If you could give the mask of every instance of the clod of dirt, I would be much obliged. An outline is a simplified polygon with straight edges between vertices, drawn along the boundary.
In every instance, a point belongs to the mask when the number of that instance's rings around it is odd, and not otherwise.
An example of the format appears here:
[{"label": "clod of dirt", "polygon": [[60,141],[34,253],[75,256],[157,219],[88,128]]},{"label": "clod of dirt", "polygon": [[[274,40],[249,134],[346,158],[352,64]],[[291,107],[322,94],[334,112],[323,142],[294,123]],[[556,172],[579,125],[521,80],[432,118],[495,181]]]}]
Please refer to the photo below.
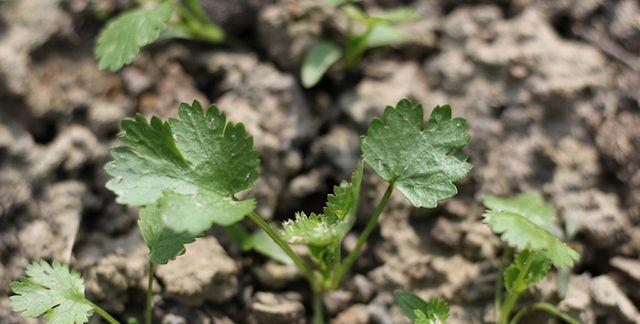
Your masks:
[{"label": "clod of dirt", "polygon": [[[28,75],[31,68],[31,59],[29,55],[37,48],[47,42],[52,35],[60,33],[69,33],[71,29],[71,19],[65,12],[61,10],[60,5],[63,1],[57,0],[51,1],[29,0],[21,0],[0,4],[0,18],[8,27],[6,31],[0,33],[0,93],[3,93],[2,89],[6,87],[9,92],[15,94],[24,94],[28,89]],[[7,84],[3,86],[2,81]]]},{"label": "clod of dirt", "polygon": [[311,147],[312,160],[317,161],[329,161],[338,172],[331,172],[334,181],[338,182],[344,179],[348,179],[359,160],[359,149],[358,133],[351,128],[346,126],[336,125],[326,134],[314,141]]},{"label": "clod of dirt", "polygon": [[[95,234],[88,238],[86,243],[81,246],[77,251],[79,267],[85,275],[86,289],[88,296],[108,309],[120,312],[125,311],[125,305],[131,301],[143,298],[147,283],[148,265],[147,259],[148,249],[142,240],[138,231],[134,229],[124,236],[115,239],[101,234]],[[159,291],[157,283],[154,288]],[[138,292],[137,296],[131,292]]]},{"label": "clod of dirt", "polygon": [[635,108],[628,111],[621,111],[606,118],[604,122],[597,130],[596,143],[601,153],[615,171],[615,175],[628,189],[628,204],[630,208],[631,217],[636,220],[640,220],[640,126],[640,112]]},{"label": "clod of dirt", "polygon": [[40,207],[44,212],[43,219],[34,221],[18,234],[20,243],[24,248],[25,255],[30,259],[41,259],[70,260],[80,223],[83,209],[83,199],[88,193],[85,184],[72,180],[64,182],[57,183],[47,188],[45,199]]},{"label": "clod of dirt", "polygon": [[158,266],[156,273],[158,278],[162,281],[164,295],[174,298],[179,302],[189,306],[200,306],[206,301],[220,303],[225,302],[236,294],[238,288],[237,275],[238,270],[234,260],[230,258],[214,237],[208,236],[197,240],[188,246],[186,253],[168,264]]},{"label": "clod of dirt", "polygon": [[355,304],[339,314],[330,322],[333,324],[366,324],[370,323],[370,317],[367,305],[361,304]]},{"label": "clod of dirt", "polygon": [[340,97],[339,102],[340,109],[344,111],[354,121],[364,129],[373,117],[380,116],[387,104],[394,104],[399,100],[405,97],[413,98],[427,107],[433,107],[430,105],[439,99],[427,95],[424,90],[427,88],[426,77],[418,64],[411,62],[382,61],[363,70],[372,77],[366,77],[352,90],[346,92]]},{"label": "clod of dirt", "polygon": [[261,284],[271,288],[279,289],[284,287],[301,278],[300,275],[296,267],[292,265],[286,265],[270,260],[261,265],[253,268],[253,273]]},{"label": "clod of dirt", "polygon": [[94,134],[84,127],[73,125],[65,130],[48,146],[37,156],[32,169],[32,177],[37,180],[42,180],[53,175],[55,171],[60,170],[69,173],[79,172],[86,164],[94,162],[100,157],[105,155],[104,147],[100,146]]},{"label": "clod of dirt", "polygon": [[256,292],[250,305],[248,322],[252,324],[288,323],[295,324],[301,324],[305,322],[305,308],[298,300],[291,298],[293,296],[287,296],[264,292]]},{"label": "clod of dirt", "polygon": [[272,59],[281,67],[289,71],[294,71],[298,69],[307,50],[314,44],[335,32],[339,23],[334,19],[341,16],[335,7],[328,5],[321,1],[309,0],[285,0],[266,6],[259,14],[258,34],[263,46]]},{"label": "clod of dirt", "polygon": [[610,262],[612,266],[622,271],[629,277],[637,282],[640,282],[640,261],[634,259],[619,257],[613,257]]},{"label": "clod of dirt", "polygon": [[606,309],[614,310],[617,320],[609,317],[610,323],[638,323],[640,320],[640,314],[634,305],[612,279],[608,275],[603,275],[593,279],[591,282],[591,292],[595,304],[603,307]]}]

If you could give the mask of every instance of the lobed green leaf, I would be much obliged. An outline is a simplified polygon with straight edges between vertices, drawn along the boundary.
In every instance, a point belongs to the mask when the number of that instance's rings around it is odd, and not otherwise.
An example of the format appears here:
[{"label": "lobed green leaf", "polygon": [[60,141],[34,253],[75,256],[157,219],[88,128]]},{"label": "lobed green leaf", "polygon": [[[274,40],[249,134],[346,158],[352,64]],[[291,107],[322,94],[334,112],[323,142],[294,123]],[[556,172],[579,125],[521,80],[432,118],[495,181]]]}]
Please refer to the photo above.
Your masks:
[{"label": "lobed green leaf", "polygon": [[441,324],[446,323],[449,313],[449,308],[448,304],[444,299],[436,298],[425,301],[414,294],[404,290],[396,290],[394,293],[394,298],[396,303],[407,317],[414,323],[419,324]]},{"label": "lobed green leaf", "polygon": [[167,22],[171,17],[174,7],[172,1],[165,1],[155,8],[148,10],[133,10],[126,12],[107,24],[107,25],[100,33],[95,50],[95,54],[99,61],[99,68],[116,71],[126,64],[131,63],[142,47],[152,43],[158,39],[160,35],[167,27]]},{"label": "lobed green leaf", "polygon": [[148,206],[142,210],[139,224],[144,237],[151,250],[151,258],[158,263],[165,263],[184,251],[184,244],[191,242],[213,224],[230,225],[240,220],[254,208],[255,200],[235,201],[234,194],[250,187],[258,176],[259,157],[253,146],[253,139],[245,130],[243,125],[227,122],[225,114],[213,105],[205,112],[199,102],[195,101],[191,105],[183,104],[179,107],[179,118],[163,122],[157,117],[152,117],[150,123],[141,115],[122,121],[122,132],[118,138],[126,145],[111,150],[114,160],[105,166],[106,172],[114,178],[107,183],[106,187],[116,193],[118,202],[134,206]]},{"label": "lobed green leaf", "polygon": [[489,225],[495,233],[501,234],[501,239],[513,247],[521,249],[543,250],[546,256],[556,268],[571,268],[581,255],[577,252],[546,230],[526,217],[519,214],[507,211],[498,211],[490,210],[485,213],[483,222]]},{"label": "lobed green leaf", "polygon": [[536,191],[532,193],[524,193],[511,197],[500,197],[489,195],[483,197],[484,205],[491,210],[500,211],[509,211],[523,216],[552,233],[559,233],[559,229],[556,225],[557,215],[555,209],[548,204],[544,202],[542,195]]},{"label": "lobed green leaf", "polygon": [[32,262],[27,268],[26,273],[28,275],[10,284],[10,289],[16,295],[9,297],[12,310],[26,317],[37,317],[43,314],[46,321],[51,324],[79,324],[88,322],[89,318],[93,313],[93,307],[84,297],[84,283],[79,273],[70,269],[67,265],[57,262],[50,264],[45,261]]},{"label": "lobed green leaf", "polygon": [[407,99],[402,99],[395,107],[387,106],[382,119],[376,118],[370,123],[366,136],[361,137],[361,147],[364,159],[381,178],[393,184],[416,207],[436,207],[438,201],[455,195],[457,190],[453,182],[462,179],[473,167],[463,159],[459,159],[458,150],[470,141],[470,137],[465,131],[468,126],[464,118],[451,118],[451,109],[449,105],[438,106],[433,110],[427,126],[423,126],[423,109],[421,105],[413,103]]}]

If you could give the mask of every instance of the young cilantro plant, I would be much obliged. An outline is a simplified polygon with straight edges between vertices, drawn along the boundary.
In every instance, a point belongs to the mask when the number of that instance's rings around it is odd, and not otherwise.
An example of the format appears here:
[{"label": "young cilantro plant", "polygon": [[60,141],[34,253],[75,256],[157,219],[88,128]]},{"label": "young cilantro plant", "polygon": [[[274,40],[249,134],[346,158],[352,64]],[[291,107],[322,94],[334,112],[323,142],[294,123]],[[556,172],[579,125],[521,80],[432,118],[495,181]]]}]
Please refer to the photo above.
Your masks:
[{"label": "young cilantro plant", "polygon": [[217,25],[211,21],[200,5],[198,0],[160,0],[152,1],[155,6],[150,9],[134,9],[126,12],[113,19],[100,32],[95,50],[95,55],[99,62],[100,69],[108,69],[112,71],[117,71],[125,65],[131,63],[141,48],[156,41],[161,37],[168,38],[172,37],[199,40],[216,43],[222,42],[225,37],[224,31]]},{"label": "young cilantro plant", "polygon": [[[455,195],[457,190],[453,182],[462,179],[472,168],[459,151],[469,140],[464,118],[451,118],[451,109],[448,105],[435,107],[425,127],[423,107],[405,99],[393,107],[387,107],[382,118],[373,120],[361,142],[364,161],[389,185],[358,239],[354,248],[342,259],[342,241],[356,221],[364,166],[359,162],[349,182],[343,181],[329,197],[322,214],[297,214],[294,220],[285,221],[282,232],[270,225],[254,211],[254,199],[239,200],[234,195],[251,187],[258,177],[259,158],[251,137],[242,125],[228,122],[224,113],[212,105],[205,111],[198,102],[180,105],[178,117],[163,121],[155,116],[149,121],[141,115],[123,121],[119,138],[124,145],[111,150],[113,160],[105,166],[106,172],[113,177],[106,186],[117,195],[117,202],[140,208],[138,224],[143,238],[149,249],[149,272],[145,323],[151,323],[151,297],[155,265],[169,262],[186,251],[186,244],[193,242],[214,224],[226,226],[231,237],[245,249],[253,249],[283,262],[293,263],[308,282],[314,297],[314,323],[323,323],[322,294],[337,288],[361,252],[364,244],[372,232],[394,189],[398,189],[414,206],[434,208],[438,201]],[[54,293],[84,301],[81,287],[71,291],[58,284],[44,286]],[[30,316],[38,316],[47,310],[32,303],[14,303],[14,309]],[[237,223],[247,215],[262,231],[251,235]],[[307,246],[311,262],[294,252],[289,244],[302,244]],[[89,306],[82,308],[87,316],[78,318],[77,323],[84,323],[89,314]],[[14,294],[23,295],[30,290],[14,289]],[[51,304],[49,308],[64,304]]]},{"label": "young cilantro plant", "polygon": [[11,283],[10,288],[15,295],[10,297],[10,303],[13,310],[25,317],[38,317],[43,314],[46,321],[52,324],[67,324],[86,323],[95,311],[110,324],[120,323],[98,306],[84,297],[84,283],[78,272],[71,270],[68,266],[58,262],[51,264],[40,260],[29,265],[26,270],[27,276]]},{"label": "young cilantro plant", "polygon": [[345,40],[343,44],[338,44],[328,41],[322,41],[312,46],[306,54],[301,67],[301,78],[304,88],[310,88],[317,84],[330,67],[342,59],[348,70],[356,66],[367,49],[398,44],[403,42],[407,36],[397,28],[398,24],[418,19],[421,15],[414,10],[404,7],[393,10],[381,12],[375,15],[369,15],[354,4],[360,1],[348,0],[324,0],[327,4],[341,8],[341,12],[345,15],[348,23],[345,33]]},{"label": "young cilantro plant", "polygon": [[443,299],[439,298],[435,298],[425,301],[414,294],[404,290],[396,290],[394,293],[394,299],[396,303],[413,324],[445,324],[449,315],[449,307],[447,302]]},{"label": "young cilantro plant", "polygon": [[[520,308],[512,318],[511,314],[517,306],[517,302],[521,294],[544,278],[552,266],[560,270],[570,269],[580,257],[579,253],[572,249],[558,238],[560,231],[556,225],[557,216],[555,210],[544,202],[540,194],[536,193],[523,194],[510,198],[503,198],[492,196],[484,196],[484,204],[488,209],[484,215],[484,222],[491,227],[494,232],[501,235],[501,239],[507,243],[504,252],[496,286],[494,305],[498,324],[516,324],[528,312],[532,310],[544,311],[560,318],[569,323],[579,322],[549,303],[540,302]],[[512,262],[505,270],[505,263],[511,259],[511,248],[519,249]],[[502,300],[502,289],[506,289],[506,297]]]}]

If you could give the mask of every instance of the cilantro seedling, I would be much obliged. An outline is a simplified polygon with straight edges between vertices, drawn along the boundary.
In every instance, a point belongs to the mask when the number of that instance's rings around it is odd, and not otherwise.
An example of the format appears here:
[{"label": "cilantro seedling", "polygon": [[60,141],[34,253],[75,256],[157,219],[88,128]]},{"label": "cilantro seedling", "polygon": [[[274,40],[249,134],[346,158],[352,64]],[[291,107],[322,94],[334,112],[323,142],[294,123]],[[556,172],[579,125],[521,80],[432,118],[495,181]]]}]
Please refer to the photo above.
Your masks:
[{"label": "cilantro seedling", "polygon": [[414,294],[404,290],[396,290],[394,293],[394,299],[396,303],[413,324],[445,324],[449,315],[449,307],[447,302],[443,299],[439,298],[435,298],[425,301]]},{"label": "cilantro seedling", "polygon": [[224,31],[209,19],[197,0],[179,0],[175,1],[169,0],[163,1],[154,1],[155,8],[147,9],[135,9],[128,11],[109,21],[99,34],[95,51],[95,55],[99,62],[100,69],[108,69],[112,71],[117,71],[125,65],[131,63],[142,47],[146,46],[156,41],[160,38],[181,38],[218,43],[223,41],[225,37]]},{"label": "cilantro seedling", "polygon": [[420,18],[419,13],[409,8],[403,7],[394,10],[384,11],[374,15],[370,15],[354,4],[359,1],[349,0],[325,0],[326,4],[340,8],[348,23],[345,33],[345,40],[343,44],[338,44],[328,41],[321,41],[313,45],[306,54],[301,67],[301,80],[304,87],[309,88],[317,84],[330,67],[342,59],[346,68],[351,69],[358,64],[367,49],[398,44],[406,40],[406,35],[396,27],[399,24]]},{"label": "cilantro seedling", "polygon": [[84,282],[79,273],[70,269],[67,265],[57,262],[50,264],[44,261],[30,263],[26,270],[27,276],[12,283],[10,287],[15,295],[10,297],[10,303],[13,310],[25,317],[38,317],[43,314],[46,321],[52,324],[75,324],[86,323],[95,311],[110,324],[115,324],[119,322],[101,308],[84,297]]},{"label": "cilantro seedling", "polygon": [[[112,160],[104,168],[112,178],[105,186],[117,195],[117,202],[140,208],[138,226],[149,249],[149,266],[146,309],[146,324],[150,323],[152,288],[155,265],[169,262],[185,252],[186,246],[215,224],[225,226],[231,238],[245,250],[252,249],[285,263],[293,263],[309,283],[314,299],[314,323],[324,323],[322,299],[324,293],[336,289],[362,251],[364,244],[374,229],[394,189],[398,189],[414,206],[434,208],[440,200],[456,195],[457,190],[453,182],[460,180],[470,171],[471,165],[459,151],[469,140],[465,119],[451,117],[451,108],[447,105],[435,107],[425,126],[422,106],[404,98],[395,107],[387,106],[383,116],[372,121],[365,136],[361,138],[362,162],[358,164],[349,182],[344,181],[333,189],[321,214],[296,213],[295,219],[284,222],[282,231],[270,225],[254,211],[254,199],[239,200],[234,195],[251,187],[258,177],[259,158],[251,137],[242,125],[228,122],[224,113],[212,104],[206,111],[196,100],[191,104],[180,104],[178,117],[163,121],[155,116],[148,120],[140,115],[123,121],[119,139],[124,144],[111,150]],[[387,183],[387,188],[352,250],[342,259],[342,241],[353,226],[357,217],[365,162]],[[23,303],[13,307],[25,315],[36,316],[44,312]],[[238,223],[246,216],[261,229],[252,235]],[[311,263],[293,250],[290,244],[306,245]],[[420,309],[416,315],[427,321],[432,314]],[[50,285],[53,291],[67,295],[60,285]],[[84,317],[77,319],[77,323],[84,323],[89,315],[87,306]],[[26,290],[14,289],[14,294],[24,294]],[[79,301],[79,293],[72,291]]]},{"label": "cilantro seedling", "polygon": [[[484,215],[484,222],[491,227],[494,232],[501,235],[501,239],[507,244],[504,253],[496,284],[494,306],[497,323],[502,324],[510,323],[515,324],[528,312],[532,310],[540,310],[560,318],[569,323],[579,323],[577,321],[551,304],[539,302],[532,305],[523,307],[512,317],[511,315],[515,308],[520,295],[533,285],[537,284],[546,276],[552,265],[559,270],[570,269],[580,257],[579,253],[572,249],[558,238],[554,233],[559,234],[559,230],[555,223],[557,215],[554,209],[544,202],[540,194],[534,193],[520,195],[510,198],[503,198],[492,196],[484,196],[484,204],[488,209]],[[505,265],[511,258],[511,248],[520,250],[513,259],[513,263],[505,269]],[[502,300],[502,289],[507,291],[506,297]]]}]

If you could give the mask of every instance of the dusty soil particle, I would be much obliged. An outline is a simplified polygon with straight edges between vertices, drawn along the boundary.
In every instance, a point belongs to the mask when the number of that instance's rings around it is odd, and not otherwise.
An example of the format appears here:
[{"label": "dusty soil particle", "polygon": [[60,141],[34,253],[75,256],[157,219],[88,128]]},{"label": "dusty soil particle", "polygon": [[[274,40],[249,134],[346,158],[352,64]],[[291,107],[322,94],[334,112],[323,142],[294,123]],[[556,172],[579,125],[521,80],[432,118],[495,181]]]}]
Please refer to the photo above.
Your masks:
[{"label": "dusty soil particle", "polygon": [[279,323],[283,323],[300,324],[305,322],[305,310],[303,305],[293,296],[278,295],[276,294],[265,292],[257,292],[254,296],[249,308],[250,315],[249,313],[248,323],[258,324]]},{"label": "dusty soil particle", "polygon": [[175,298],[177,302],[194,307],[202,305],[206,301],[220,303],[225,302],[236,294],[238,288],[237,277],[238,270],[234,260],[229,257],[214,237],[208,236],[197,240],[189,246],[185,254],[180,256],[168,264],[158,266],[156,273],[158,278],[162,281],[163,292],[167,297]]}]

